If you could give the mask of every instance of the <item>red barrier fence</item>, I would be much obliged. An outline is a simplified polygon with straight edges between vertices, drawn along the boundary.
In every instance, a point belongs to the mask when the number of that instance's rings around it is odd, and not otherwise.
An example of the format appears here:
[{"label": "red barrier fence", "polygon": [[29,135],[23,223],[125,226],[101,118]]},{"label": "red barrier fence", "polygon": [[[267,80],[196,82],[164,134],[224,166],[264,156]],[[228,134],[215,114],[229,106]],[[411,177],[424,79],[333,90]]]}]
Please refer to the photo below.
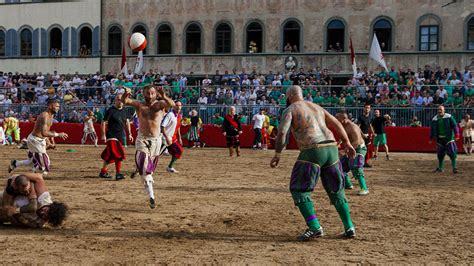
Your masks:
[{"label": "red barrier fence", "polygon": [[[390,151],[411,152],[435,152],[436,148],[435,143],[429,143],[429,128],[392,127],[386,127],[387,140]],[[51,129],[57,132],[66,132],[70,137],[66,140],[56,138],[56,143],[76,144],[80,144],[83,131],[83,124],[75,123],[54,123]],[[206,146],[213,147],[226,147],[226,140],[223,134],[222,128],[211,125],[204,125],[201,137],[202,141],[206,143]],[[242,129],[241,142],[241,147],[252,147],[254,135],[252,127],[248,125],[244,125]],[[34,124],[29,122],[20,122],[21,138],[26,138],[33,128]],[[296,142],[292,136],[288,148],[292,149],[296,148]],[[100,141],[100,124],[94,124],[96,131]],[[181,129],[183,138],[189,129],[188,126]],[[457,142],[459,152],[462,152],[462,140]],[[132,127],[132,134],[136,138],[136,130]],[[183,139],[185,147],[187,144],[187,140]]]}]

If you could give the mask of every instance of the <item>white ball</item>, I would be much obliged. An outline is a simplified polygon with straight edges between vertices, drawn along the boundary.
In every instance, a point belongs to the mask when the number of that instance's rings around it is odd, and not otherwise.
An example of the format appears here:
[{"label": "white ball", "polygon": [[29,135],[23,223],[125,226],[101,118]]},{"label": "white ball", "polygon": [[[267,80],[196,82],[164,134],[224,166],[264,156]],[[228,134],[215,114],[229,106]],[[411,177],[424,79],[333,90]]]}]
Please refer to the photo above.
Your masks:
[{"label": "white ball", "polygon": [[136,32],[132,34],[129,39],[128,42],[130,49],[131,49],[136,52],[141,51],[145,49],[147,44],[147,41],[144,35],[138,32]]}]

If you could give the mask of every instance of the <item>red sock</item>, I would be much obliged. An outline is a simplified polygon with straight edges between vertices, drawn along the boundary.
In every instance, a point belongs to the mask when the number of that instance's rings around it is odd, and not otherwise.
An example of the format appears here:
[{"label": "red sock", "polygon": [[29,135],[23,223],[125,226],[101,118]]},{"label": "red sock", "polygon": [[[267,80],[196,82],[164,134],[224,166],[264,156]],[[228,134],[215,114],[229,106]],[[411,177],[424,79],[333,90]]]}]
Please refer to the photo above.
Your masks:
[{"label": "red sock", "polygon": [[103,174],[107,173],[107,166],[103,166],[105,167],[101,168],[101,174]]},{"label": "red sock", "polygon": [[121,161],[117,161],[116,163],[115,161],[116,173],[120,173],[121,163]]}]

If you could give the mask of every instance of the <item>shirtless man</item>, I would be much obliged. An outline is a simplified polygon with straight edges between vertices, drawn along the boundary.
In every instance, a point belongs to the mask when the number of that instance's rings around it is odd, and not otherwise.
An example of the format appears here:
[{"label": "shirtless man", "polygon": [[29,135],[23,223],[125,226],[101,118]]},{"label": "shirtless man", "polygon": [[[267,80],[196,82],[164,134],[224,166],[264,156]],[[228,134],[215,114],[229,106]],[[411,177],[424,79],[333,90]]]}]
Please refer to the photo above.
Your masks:
[{"label": "shirtless man", "polygon": [[338,154],[337,144],[333,134],[327,127],[333,128],[340,137],[349,157],[354,158],[355,152],[343,127],[337,120],[325,110],[319,106],[303,99],[301,86],[291,86],[286,93],[287,99],[291,104],[283,113],[275,145],[275,154],[270,163],[270,167],[276,167],[280,160],[280,156],[284,147],[286,136],[290,128],[297,142],[300,153],[292,171],[290,185],[290,190],[295,204],[299,209],[309,228],[297,240],[306,241],[324,235],[323,230],[315,214],[314,207],[311,197],[311,192],[313,191],[320,173],[323,186],[327,193],[331,202],[335,207],[343,223],[345,230],[342,236],[350,238],[355,237],[355,229],[350,216],[349,206],[344,193],[344,175]]},{"label": "shirtless man", "polygon": [[32,133],[27,137],[28,159],[24,160],[12,160],[9,167],[8,172],[11,173],[17,166],[28,166],[33,164],[33,171],[45,174],[49,173],[49,168],[50,162],[48,154],[46,152],[49,142],[48,138],[61,137],[63,140],[68,138],[68,134],[63,132],[59,133],[50,130],[53,122],[53,117],[59,110],[60,106],[57,99],[50,99],[48,103],[48,110],[39,115],[35,124]]},{"label": "shirtless man", "polygon": [[97,140],[97,135],[94,128],[94,123],[97,120],[94,114],[91,110],[89,110],[87,115],[84,119],[84,123],[83,136],[81,142],[83,146],[86,142],[89,135],[91,139],[94,143],[95,147],[98,147],[97,143],[98,139]]},{"label": "shirtless man", "polygon": [[345,154],[342,158],[343,169],[345,173],[346,187],[347,188],[352,186],[350,179],[347,173],[350,171],[352,172],[353,176],[358,181],[361,191],[357,194],[363,196],[368,195],[369,191],[365,182],[364,174],[363,170],[364,166],[364,161],[367,150],[361,130],[359,126],[358,126],[349,119],[347,113],[343,111],[341,111],[336,114],[336,117],[342,125],[344,129],[347,134],[352,146],[356,148],[356,155],[355,159],[351,159]]},{"label": "shirtless man", "polygon": [[41,228],[47,223],[55,227],[60,226],[67,215],[67,206],[61,202],[52,201],[44,180],[41,174],[28,173],[28,174],[13,176],[8,179],[6,187],[4,191],[0,193],[0,222],[9,222],[18,226],[34,228]]},{"label": "shirtless man", "polygon": [[135,145],[136,146],[135,161],[136,166],[144,184],[145,189],[149,197],[149,205],[153,210],[156,206],[153,188],[154,179],[153,174],[157,165],[159,157],[162,139],[161,128],[161,124],[166,111],[175,105],[173,100],[167,97],[162,87],[156,88],[149,85],[144,87],[143,95],[145,99],[144,103],[130,99],[131,94],[131,90],[127,87],[121,99],[124,104],[135,107],[140,126]]}]

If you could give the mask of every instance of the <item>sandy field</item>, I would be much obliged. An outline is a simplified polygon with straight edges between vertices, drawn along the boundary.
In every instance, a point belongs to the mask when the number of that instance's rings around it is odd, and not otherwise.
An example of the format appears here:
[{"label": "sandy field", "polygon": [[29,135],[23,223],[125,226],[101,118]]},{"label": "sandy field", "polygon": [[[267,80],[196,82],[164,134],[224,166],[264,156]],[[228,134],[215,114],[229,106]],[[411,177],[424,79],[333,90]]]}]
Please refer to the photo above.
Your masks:
[{"label": "sandy field", "polygon": [[[162,157],[155,179],[155,189],[158,205],[154,210],[149,209],[146,195],[139,179],[127,179],[120,181],[103,180],[97,177],[101,161],[99,156],[103,148],[72,146],[63,145],[50,152],[52,171],[45,179],[54,199],[66,202],[70,208],[70,216],[62,228],[34,230],[14,228],[7,224],[0,226],[0,263],[102,264],[107,263],[132,264],[275,264],[420,263],[474,263],[474,156],[459,155],[459,173],[455,176],[449,171],[440,174],[432,172],[436,166],[435,154],[393,153],[391,162],[381,160],[373,162],[374,168],[366,170],[366,179],[371,193],[366,197],[357,196],[358,189],[346,191],[357,232],[356,239],[346,240],[337,237],[343,228],[319,181],[313,197],[317,214],[326,233],[325,237],[306,243],[295,242],[295,237],[303,232],[306,226],[288,191],[289,175],[298,151],[284,151],[280,165],[276,170],[268,167],[273,151],[243,150],[242,157],[229,160],[225,149],[207,148],[200,150],[185,150],[184,158],[177,163],[178,174],[166,173],[165,168],[171,157]],[[5,182],[9,159],[26,157],[25,151],[12,146],[0,148],[0,169],[4,169],[1,184]],[[126,149],[128,158],[123,167],[127,176],[133,168],[133,146]],[[18,168],[17,174],[30,169]],[[75,148],[78,152],[66,152]]]}]

